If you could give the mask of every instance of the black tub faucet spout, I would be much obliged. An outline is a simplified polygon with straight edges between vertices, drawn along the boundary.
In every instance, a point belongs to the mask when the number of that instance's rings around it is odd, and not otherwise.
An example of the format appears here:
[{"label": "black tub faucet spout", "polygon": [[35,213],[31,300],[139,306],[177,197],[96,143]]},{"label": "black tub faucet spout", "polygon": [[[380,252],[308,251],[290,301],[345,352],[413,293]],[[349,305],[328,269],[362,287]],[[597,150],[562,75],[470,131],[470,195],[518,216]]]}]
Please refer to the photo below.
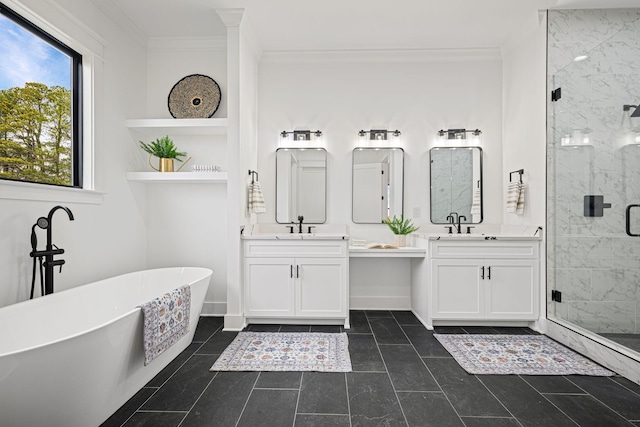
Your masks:
[{"label": "black tub faucet spout", "polygon": [[[69,208],[64,206],[58,205],[51,209],[48,215],[48,220],[49,222],[47,230],[47,239],[46,250],[48,253],[45,257],[44,267],[45,269],[45,294],[50,294],[54,292],[54,276],[53,271],[54,267],[59,266],[60,270],[65,262],[64,260],[53,260],[54,253],[52,239],[52,219],[53,215],[57,210],[62,209],[67,213],[70,221],[74,221],[74,216]],[[58,249],[61,254],[65,252],[63,249]]]},{"label": "black tub faucet spout", "polygon": [[[54,260],[54,255],[60,255],[64,253],[64,249],[59,248],[52,243],[52,219],[55,212],[61,209],[67,213],[70,221],[74,221],[74,216],[69,208],[64,206],[58,205],[51,209],[46,217],[40,217],[32,228],[31,240],[32,250],[30,256],[34,258],[33,279],[32,283],[31,296],[32,298],[35,283],[36,263],[36,258],[40,260],[40,274],[44,276],[44,296],[54,292],[54,267],[61,267],[66,262],[62,259]],[[47,239],[45,251],[37,251],[37,239],[35,234],[36,226],[47,230]],[[42,272],[42,267],[44,267],[44,275]]]}]

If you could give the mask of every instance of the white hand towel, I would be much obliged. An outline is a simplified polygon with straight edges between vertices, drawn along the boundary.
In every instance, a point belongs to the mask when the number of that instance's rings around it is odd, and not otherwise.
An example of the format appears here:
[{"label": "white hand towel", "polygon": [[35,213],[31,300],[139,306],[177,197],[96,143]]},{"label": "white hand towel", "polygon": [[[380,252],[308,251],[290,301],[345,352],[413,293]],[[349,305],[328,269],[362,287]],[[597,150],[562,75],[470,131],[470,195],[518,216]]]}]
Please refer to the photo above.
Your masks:
[{"label": "white hand towel", "polygon": [[257,214],[266,212],[266,208],[263,193],[260,185],[258,181],[255,181],[249,185],[248,206],[249,212],[255,213]]},{"label": "white hand towel", "polygon": [[480,210],[481,201],[480,203],[481,195],[479,187],[478,189],[475,189],[473,196],[472,204],[471,208],[470,213],[472,216],[472,221],[475,222],[479,222],[480,220],[481,208]]},{"label": "white hand towel", "polygon": [[516,213],[518,202],[520,195],[521,184],[518,182],[509,182],[507,189],[506,207],[508,213]]},{"label": "white hand towel", "polygon": [[519,183],[519,191],[518,198],[516,206],[515,214],[518,215],[522,215],[524,212],[524,203],[525,188],[524,183]]}]

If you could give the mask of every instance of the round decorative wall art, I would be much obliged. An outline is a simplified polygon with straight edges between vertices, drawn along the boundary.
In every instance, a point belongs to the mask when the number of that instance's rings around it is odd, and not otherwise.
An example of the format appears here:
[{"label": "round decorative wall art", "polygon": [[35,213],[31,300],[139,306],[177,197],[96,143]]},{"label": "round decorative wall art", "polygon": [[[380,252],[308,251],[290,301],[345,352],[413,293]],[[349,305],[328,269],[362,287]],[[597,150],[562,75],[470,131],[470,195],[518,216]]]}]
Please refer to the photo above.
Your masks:
[{"label": "round decorative wall art", "polygon": [[209,76],[198,74],[193,74],[183,78],[174,85],[169,94],[168,99],[168,106],[170,114],[175,118],[207,118],[212,117],[217,110],[219,106],[221,98],[221,93],[219,85]]}]

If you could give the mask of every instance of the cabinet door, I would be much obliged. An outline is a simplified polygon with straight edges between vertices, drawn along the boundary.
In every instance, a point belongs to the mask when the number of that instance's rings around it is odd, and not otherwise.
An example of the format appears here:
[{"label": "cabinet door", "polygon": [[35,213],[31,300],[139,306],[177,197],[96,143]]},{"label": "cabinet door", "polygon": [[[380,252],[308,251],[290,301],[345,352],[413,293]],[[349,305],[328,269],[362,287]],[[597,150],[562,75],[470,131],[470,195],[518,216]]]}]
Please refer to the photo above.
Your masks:
[{"label": "cabinet door", "polygon": [[291,316],[295,314],[294,286],[295,276],[294,258],[245,258],[245,274],[244,278],[245,284],[244,307],[246,316],[267,317],[276,316],[280,317]]},{"label": "cabinet door", "polygon": [[482,260],[465,259],[435,259],[431,261],[432,305],[432,319],[480,319],[484,317],[484,290],[482,284],[481,274]]},{"label": "cabinet door", "polygon": [[301,317],[326,318],[346,317],[347,285],[347,261],[342,258],[297,258],[295,275],[297,275],[296,292],[296,315]]},{"label": "cabinet door", "polygon": [[485,290],[485,319],[534,320],[538,318],[538,264],[536,260],[485,260],[487,272],[484,282]]}]

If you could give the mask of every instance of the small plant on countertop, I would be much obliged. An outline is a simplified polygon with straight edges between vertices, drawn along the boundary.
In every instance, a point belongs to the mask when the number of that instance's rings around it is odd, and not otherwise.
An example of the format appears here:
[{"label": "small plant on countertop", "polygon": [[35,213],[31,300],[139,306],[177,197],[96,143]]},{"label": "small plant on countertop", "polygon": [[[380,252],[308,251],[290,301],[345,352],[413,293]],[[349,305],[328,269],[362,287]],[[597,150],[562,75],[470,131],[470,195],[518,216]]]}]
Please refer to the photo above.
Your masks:
[{"label": "small plant on countertop", "polygon": [[186,153],[178,152],[172,140],[168,136],[164,136],[164,137],[156,139],[157,140],[149,143],[149,144],[139,141],[141,148],[148,153],[155,156],[159,158],[172,159],[182,161],[179,157],[186,156]]},{"label": "small plant on countertop", "polygon": [[388,218],[384,221],[395,235],[407,235],[419,229],[419,227],[415,227],[412,223],[412,220],[408,218],[404,220],[404,216],[402,214],[399,219],[394,215],[392,219]]}]

